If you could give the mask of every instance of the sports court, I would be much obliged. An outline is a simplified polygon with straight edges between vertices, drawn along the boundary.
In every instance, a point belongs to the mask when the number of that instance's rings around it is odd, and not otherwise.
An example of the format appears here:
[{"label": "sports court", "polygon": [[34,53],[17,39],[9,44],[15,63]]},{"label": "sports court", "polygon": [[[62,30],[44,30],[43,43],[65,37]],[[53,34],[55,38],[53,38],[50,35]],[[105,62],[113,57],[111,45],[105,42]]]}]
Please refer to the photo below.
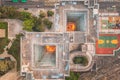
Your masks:
[{"label": "sports court", "polygon": [[118,17],[109,16],[107,17],[101,17],[100,20],[101,24],[101,28],[102,30],[115,29],[120,29],[120,17],[116,16]]},{"label": "sports court", "polygon": [[102,55],[106,54],[108,55],[111,54],[109,55],[113,54],[113,50],[115,50],[120,47],[120,35],[116,34],[101,34],[100,33],[99,38],[96,42],[96,54],[104,54]]}]

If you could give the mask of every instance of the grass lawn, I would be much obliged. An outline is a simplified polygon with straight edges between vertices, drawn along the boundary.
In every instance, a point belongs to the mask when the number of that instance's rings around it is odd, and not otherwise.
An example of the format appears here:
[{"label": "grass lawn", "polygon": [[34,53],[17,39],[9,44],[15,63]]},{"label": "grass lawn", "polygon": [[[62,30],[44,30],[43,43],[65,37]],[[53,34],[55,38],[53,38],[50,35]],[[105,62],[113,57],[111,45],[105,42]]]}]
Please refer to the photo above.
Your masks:
[{"label": "grass lawn", "polygon": [[8,37],[8,23],[6,22],[0,22],[0,29],[5,29],[6,37]]},{"label": "grass lawn", "polygon": [[65,80],[78,80],[80,76],[80,73],[70,72],[70,76],[65,78]]},{"label": "grass lawn", "polygon": [[117,44],[112,44],[111,41],[113,40],[117,40],[117,37],[115,36],[101,36],[100,35],[99,40],[103,40],[105,42],[103,44],[99,44],[99,47],[102,48],[116,48],[117,46]]},{"label": "grass lawn", "polygon": [[10,54],[16,59],[17,63],[17,71],[21,70],[20,69],[20,39],[21,35],[19,34],[20,35],[16,35],[16,38],[13,43],[11,47],[8,51],[9,55]]},{"label": "grass lawn", "polygon": [[86,66],[88,63],[88,61],[86,57],[84,56],[77,56],[76,58],[75,56],[73,60],[74,64],[83,64],[81,65]]},{"label": "grass lawn", "polygon": [[8,45],[9,41],[8,36],[8,23],[6,22],[0,22],[0,29],[5,29],[5,35],[7,35],[3,38],[0,38],[0,54],[3,53],[5,46]]}]

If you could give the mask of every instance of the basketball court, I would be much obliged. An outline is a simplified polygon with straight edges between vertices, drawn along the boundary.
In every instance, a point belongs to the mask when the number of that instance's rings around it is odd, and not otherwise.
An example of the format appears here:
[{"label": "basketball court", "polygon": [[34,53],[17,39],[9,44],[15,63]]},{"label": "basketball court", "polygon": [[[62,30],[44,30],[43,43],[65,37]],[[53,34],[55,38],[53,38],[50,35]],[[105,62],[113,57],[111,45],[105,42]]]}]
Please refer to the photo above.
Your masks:
[{"label": "basketball court", "polygon": [[120,46],[120,35],[116,34],[101,34],[100,33],[99,38],[96,42],[96,54],[101,55],[113,55],[113,50],[115,50],[119,48]]}]

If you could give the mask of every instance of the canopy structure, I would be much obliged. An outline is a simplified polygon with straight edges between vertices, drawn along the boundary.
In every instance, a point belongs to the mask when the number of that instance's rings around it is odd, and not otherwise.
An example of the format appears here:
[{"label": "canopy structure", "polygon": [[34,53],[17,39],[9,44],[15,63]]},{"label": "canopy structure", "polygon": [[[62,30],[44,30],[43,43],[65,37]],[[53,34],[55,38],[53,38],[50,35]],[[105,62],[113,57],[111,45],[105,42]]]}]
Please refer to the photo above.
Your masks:
[{"label": "canopy structure", "polygon": [[21,0],[22,3],[23,1],[23,3],[28,1],[26,0]]},{"label": "canopy structure", "polygon": [[[16,2],[20,2],[17,0],[13,0],[11,1],[15,3]],[[21,0],[21,2],[25,3],[26,2],[28,1],[26,0]]]},{"label": "canopy structure", "polygon": [[12,2],[18,2],[18,0],[12,0]]}]

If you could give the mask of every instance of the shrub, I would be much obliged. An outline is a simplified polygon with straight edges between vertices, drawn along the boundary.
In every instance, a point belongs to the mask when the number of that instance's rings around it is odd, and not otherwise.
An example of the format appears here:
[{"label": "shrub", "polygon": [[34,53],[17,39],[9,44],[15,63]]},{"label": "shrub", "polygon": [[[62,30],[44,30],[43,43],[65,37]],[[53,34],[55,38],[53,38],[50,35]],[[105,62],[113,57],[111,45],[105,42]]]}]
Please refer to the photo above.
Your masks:
[{"label": "shrub", "polygon": [[44,19],[43,21],[44,25],[46,25],[48,29],[51,29],[53,23],[47,19]]},{"label": "shrub", "polygon": [[45,12],[41,11],[40,12],[39,18],[40,16],[40,18],[44,18],[46,16]]},{"label": "shrub", "polygon": [[32,27],[34,26],[34,23],[32,19],[28,19],[30,20],[25,20],[23,23],[24,28],[23,29],[27,31],[32,31]]},{"label": "shrub", "polygon": [[25,11],[21,12],[20,13],[19,19],[24,21],[25,20],[31,19],[32,17],[31,13],[27,12],[23,12]]},{"label": "shrub", "polygon": [[14,41],[12,45],[8,51],[9,55],[10,54],[16,59],[17,63],[17,71],[21,70],[20,69],[20,37],[24,35],[20,34],[18,35],[16,35],[16,39]]},{"label": "shrub", "polygon": [[54,15],[54,12],[49,10],[47,12],[47,16],[50,17]]},{"label": "shrub", "polygon": [[81,64],[85,66],[88,64],[88,61],[86,57],[84,56],[76,56],[78,57],[74,57],[73,62],[76,64]]},{"label": "shrub", "polygon": [[80,75],[79,73],[71,72],[70,71],[70,76],[65,78],[65,80],[78,80]]}]

